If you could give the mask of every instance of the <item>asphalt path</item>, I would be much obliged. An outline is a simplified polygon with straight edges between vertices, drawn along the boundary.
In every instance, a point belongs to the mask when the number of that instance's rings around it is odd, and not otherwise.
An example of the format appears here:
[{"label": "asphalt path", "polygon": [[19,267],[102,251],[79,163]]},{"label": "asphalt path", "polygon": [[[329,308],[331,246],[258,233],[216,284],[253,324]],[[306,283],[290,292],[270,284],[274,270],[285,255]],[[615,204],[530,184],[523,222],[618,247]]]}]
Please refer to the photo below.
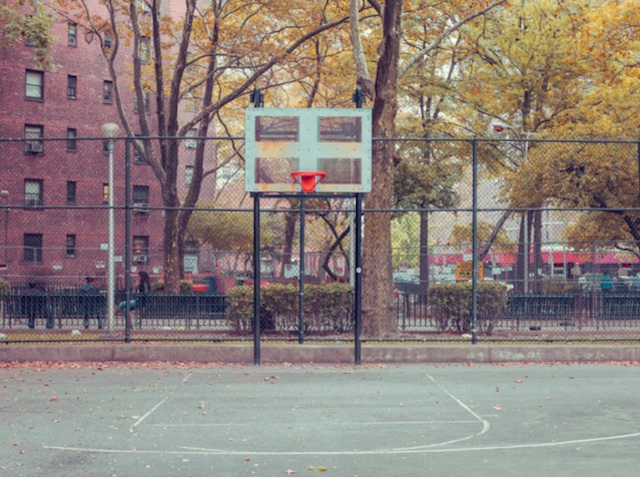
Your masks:
[{"label": "asphalt path", "polygon": [[637,476],[640,469],[640,369],[637,364],[393,365],[343,366],[322,365],[237,366],[208,364],[38,363],[0,366],[0,476],[530,476]]}]

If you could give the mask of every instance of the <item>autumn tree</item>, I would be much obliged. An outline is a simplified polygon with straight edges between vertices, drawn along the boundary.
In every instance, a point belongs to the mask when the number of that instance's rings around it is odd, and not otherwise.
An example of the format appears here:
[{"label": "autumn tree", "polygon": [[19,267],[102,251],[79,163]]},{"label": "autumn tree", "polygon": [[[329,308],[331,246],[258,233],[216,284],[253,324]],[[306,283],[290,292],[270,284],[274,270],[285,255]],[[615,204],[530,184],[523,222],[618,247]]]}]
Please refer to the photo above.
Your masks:
[{"label": "autumn tree", "polygon": [[[404,2],[400,0],[386,0],[383,5],[373,0],[367,1],[379,16],[371,28],[381,28],[380,41],[372,59],[376,64],[376,73],[373,79],[369,74],[369,67],[365,53],[367,49],[361,38],[357,0],[350,0],[350,26],[358,83],[373,102],[373,138],[384,139],[394,138],[396,131],[396,118],[398,110],[398,90],[401,79],[418,61],[467,22],[504,3],[507,0],[499,0],[488,5],[484,2],[454,2],[460,10],[430,44],[402,60],[401,48],[403,40],[402,22]],[[373,211],[367,215],[363,248],[363,329],[365,334],[371,336],[384,336],[396,331],[393,309],[392,263],[390,226],[393,201],[394,146],[392,141],[375,141],[373,148],[373,170],[372,190],[366,199],[366,208]]]},{"label": "autumn tree", "polygon": [[637,87],[640,70],[637,53],[640,42],[640,13],[635,2],[622,1],[594,2],[584,17],[575,48],[581,54],[590,74],[582,79],[583,94],[577,108],[560,118],[559,130],[566,138],[616,140],[610,143],[569,143],[558,149],[547,169],[540,173],[547,193],[565,206],[585,208],[575,225],[569,228],[569,240],[577,247],[584,248],[587,243],[631,252],[640,257],[640,216],[635,208],[640,206],[640,167],[637,141],[640,124],[639,116],[640,94]]},{"label": "autumn tree", "polygon": [[[236,0],[185,1],[182,5],[164,3],[159,0],[109,0],[99,3],[88,0],[60,0],[53,4],[59,14],[75,22],[98,40],[114,86],[115,100],[125,134],[133,139],[134,149],[151,167],[161,187],[164,209],[164,265],[165,285],[168,290],[177,290],[182,270],[182,260],[185,233],[193,208],[198,200],[204,172],[205,140],[197,139],[192,180],[185,198],[178,197],[177,181],[181,139],[194,128],[198,139],[215,133],[216,123],[224,114],[228,118],[240,116],[236,102],[242,99],[242,107],[246,106],[246,94],[259,80],[264,88],[273,71],[285,69],[300,72],[296,65],[296,55],[312,55],[313,51],[310,41],[314,36],[343,24],[347,18],[339,6],[322,2],[269,0],[253,3]],[[145,98],[152,98],[156,109],[153,115],[130,115],[122,102],[123,94],[128,88],[134,91],[139,112],[145,110]],[[186,115],[183,109],[188,103],[193,111]]]},{"label": "autumn tree", "polygon": [[[457,92],[468,107],[459,111],[468,118],[465,124],[483,136],[490,134],[510,142],[483,144],[480,159],[494,174],[498,174],[509,186],[505,200],[510,207],[529,211],[522,214],[517,265],[518,287],[522,288],[525,283],[525,261],[529,262],[528,245],[533,243],[536,280],[541,269],[542,208],[550,197],[544,194],[539,174],[531,174],[531,167],[543,168],[546,160],[535,140],[543,138],[557,126],[560,117],[578,105],[582,94],[582,80],[588,72],[582,57],[576,52],[575,45],[587,6],[573,2],[561,3],[551,0],[515,2],[465,29],[466,43],[469,50]],[[495,231],[497,232],[509,213],[507,211]]]}]

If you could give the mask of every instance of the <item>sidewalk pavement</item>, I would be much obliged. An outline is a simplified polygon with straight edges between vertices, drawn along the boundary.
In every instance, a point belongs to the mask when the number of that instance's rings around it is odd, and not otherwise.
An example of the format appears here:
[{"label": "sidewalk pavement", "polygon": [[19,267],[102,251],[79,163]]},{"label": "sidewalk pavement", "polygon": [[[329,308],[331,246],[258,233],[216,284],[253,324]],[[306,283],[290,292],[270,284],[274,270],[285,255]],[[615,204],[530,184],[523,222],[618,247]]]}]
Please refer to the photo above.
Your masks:
[{"label": "sidewalk pavement", "polygon": [[[640,362],[640,344],[490,344],[368,343],[364,342],[361,349],[361,363],[492,363],[607,362]],[[11,343],[0,345],[0,362],[20,362],[43,361],[49,362],[118,361],[145,362],[153,361],[246,364],[254,364],[254,345],[250,342],[241,344],[227,343],[194,344],[190,343],[96,343],[76,344],[55,343],[39,344]],[[262,364],[301,363],[336,364],[354,364],[355,352],[353,343],[307,343],[303,344],[279,343],[261,343],[258,362]]]}]

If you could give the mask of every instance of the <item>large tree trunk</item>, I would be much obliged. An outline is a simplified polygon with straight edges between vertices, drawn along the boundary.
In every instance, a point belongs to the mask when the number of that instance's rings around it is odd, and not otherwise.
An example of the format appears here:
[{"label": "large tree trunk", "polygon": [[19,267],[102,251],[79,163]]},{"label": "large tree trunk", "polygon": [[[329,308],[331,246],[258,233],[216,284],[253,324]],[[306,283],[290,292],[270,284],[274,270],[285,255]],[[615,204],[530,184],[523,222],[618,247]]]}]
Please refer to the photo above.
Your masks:
[{"label": "large tree trunk", "polygon": [[[394,318],[391,243],[391,209],[393,205],[393,161],[394,143],[386,141],[376,141],[373,146],[372,176],[372,192],[365,198],[366,209],[380,211],[367,213],[364,227],[362,309],[363,333],[369,337],[381,337],[394,333],[397,329]],[[397,88],[402,4],[402,0],[386,0],[384,7],[383,38],[381,45],[381,52],[377,68],[373,112],[373,138],[391,138],[395,136],[395,121],[397,110]]]}]

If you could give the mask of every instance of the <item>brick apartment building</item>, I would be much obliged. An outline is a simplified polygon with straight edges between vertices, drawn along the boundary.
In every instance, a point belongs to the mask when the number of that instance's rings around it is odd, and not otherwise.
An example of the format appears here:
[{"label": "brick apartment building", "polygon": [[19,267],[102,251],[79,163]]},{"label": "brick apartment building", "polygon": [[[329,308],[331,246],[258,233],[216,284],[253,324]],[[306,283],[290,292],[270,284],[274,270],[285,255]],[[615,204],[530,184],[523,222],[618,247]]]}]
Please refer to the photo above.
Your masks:
[{"label": "brick apartment building", "polygon": [[[40,70],[33,59],[33,49],[28,42],[0,49],[0,229],[0,276],[14,283],[36,280],[48,283],[76,284],[86,276],[105,277],[108,252],[108,148],[102,139],[101,126],[105,123],[119,123],[111,81],[97,40],[64,20],[55,23],[53,34],[57,38],[51,52],[57,68],[53,71]],[[147,164],[135,158],[132,152],[130,201],[135,205],[131,215],[131,241],[134,268],[157,274],[162,264],[162,211],[153,207],[162,205],[158,182]],[[125,219],[125,140],[118,140],[114,151],[115,243],[116,273],[121,276],[124,271]],[[133,92],[122,83],[124,105],[131,105],[131,115],[135,114]],[[122,71],[126,71],[127,65],[121,64]]]}]

